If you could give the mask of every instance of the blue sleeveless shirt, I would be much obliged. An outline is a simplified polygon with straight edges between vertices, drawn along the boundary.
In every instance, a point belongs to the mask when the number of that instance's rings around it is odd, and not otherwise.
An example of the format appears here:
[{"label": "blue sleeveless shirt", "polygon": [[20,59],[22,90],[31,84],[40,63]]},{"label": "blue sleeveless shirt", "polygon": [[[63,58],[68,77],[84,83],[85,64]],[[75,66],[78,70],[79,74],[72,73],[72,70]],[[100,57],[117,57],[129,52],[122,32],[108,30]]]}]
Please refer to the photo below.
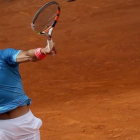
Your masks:
[{"label": "blue sleeveless shirt", "polygon": [[19,54],[21,50],[17,50],[10,48],[8,48],[4,50],[0,50],[0,114],[10,111],[18,107],[19,106],[30,105],[31,103],[31,99],[27,97],[27,96],[24,91],[23,88],[21,80],[21,77],[19,73],[19,63],[16,62],[17,55]]}]

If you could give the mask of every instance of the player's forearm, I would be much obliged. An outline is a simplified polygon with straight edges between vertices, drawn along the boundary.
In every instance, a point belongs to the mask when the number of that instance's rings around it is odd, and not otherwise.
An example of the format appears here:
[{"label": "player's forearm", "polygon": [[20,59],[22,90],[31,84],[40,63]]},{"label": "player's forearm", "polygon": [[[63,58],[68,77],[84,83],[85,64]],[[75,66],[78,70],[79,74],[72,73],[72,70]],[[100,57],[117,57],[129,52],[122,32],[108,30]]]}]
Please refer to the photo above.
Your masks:
[{"label": "player's forearm", "polygon": [[35,54],[35,50],[37,49],[31,49],[27,51],[21,51],[17,57],[17,62],[21,63],[30,61],[35,62],[41,60],[37,58]]},{"label": "player's forearm", "polygon": [[33,61],[34,62],[41,60],[37,58],[35,54],[36,49],[30,49],[32,50],[28,50],[26,53],[26,56],[29,57],[29,61]]},{"label": "player's forearm", "polygon": [[43,48],[29,49],[31,50],[26,51],[22,51],[18,54],[17,58],[17,62],[22,63],[22,62],[26,62],[30,61],[35,62],[43,59],[47,56],[45,55],[49,55],[56,54],[56,49],[54,45],[54,42],[52,40],[51,38],[51,40],[47,40],[47,46]]}]

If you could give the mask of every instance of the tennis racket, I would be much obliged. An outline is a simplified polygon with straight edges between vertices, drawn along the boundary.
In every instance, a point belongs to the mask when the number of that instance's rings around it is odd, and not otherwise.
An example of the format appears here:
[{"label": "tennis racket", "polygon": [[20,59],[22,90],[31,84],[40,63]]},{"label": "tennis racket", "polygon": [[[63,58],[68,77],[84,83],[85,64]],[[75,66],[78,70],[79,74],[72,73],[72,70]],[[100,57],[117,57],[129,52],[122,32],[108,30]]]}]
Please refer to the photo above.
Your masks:
[{"label": "tennis racket", "polygon": [[59,18],[60,12],[60,7],[58,3],[54,1],[50,1],[52,2],[49,2],[44,5],[36,12],[34,16],[31,24],[31,28],[38,34],[43,35],[45,35],[49,38],[47,39],[51,39],[52,35],[52,32]]}]

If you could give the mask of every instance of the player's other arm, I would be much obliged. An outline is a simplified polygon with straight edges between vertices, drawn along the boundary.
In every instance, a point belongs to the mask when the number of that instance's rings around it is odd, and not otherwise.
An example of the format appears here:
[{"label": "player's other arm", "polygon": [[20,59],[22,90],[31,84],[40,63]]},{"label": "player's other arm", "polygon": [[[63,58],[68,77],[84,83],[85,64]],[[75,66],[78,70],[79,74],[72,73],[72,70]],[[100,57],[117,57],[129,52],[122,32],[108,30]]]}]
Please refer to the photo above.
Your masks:
[{"label": "player's other arm", "polygon": [[56,49],[55,49],[53,41],[51,40],[52,41],[47,41],[47,46],[45,48],[41,48],[31,49],[27,51],[21,51],[18,55],[16,59],[17,62],[20,63],[28,62],[30,61],[35,62],[41,60],[47,56],[45,55],[51,55],[52,53],[56,53]]}]

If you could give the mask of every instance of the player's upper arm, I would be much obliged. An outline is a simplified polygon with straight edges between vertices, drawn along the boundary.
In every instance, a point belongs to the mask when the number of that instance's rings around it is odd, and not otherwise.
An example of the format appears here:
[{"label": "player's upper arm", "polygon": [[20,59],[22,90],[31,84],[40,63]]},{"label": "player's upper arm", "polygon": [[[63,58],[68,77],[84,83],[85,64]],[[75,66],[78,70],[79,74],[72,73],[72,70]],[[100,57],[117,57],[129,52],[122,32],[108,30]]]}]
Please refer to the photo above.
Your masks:
[{"label": "player's upper arm", "polygon": [[36,62],[34,61],[39,61],[39,60],[35,55],[34,53],[35,49],[27,50],[29,51],[17,50],[12,48],[8,48],[2,51],[2,55],[3,59],[4,59],[10,64],[21,63],[31,61]]},{"label": "player's upper arm", "polygon": [[19,63],[28,62],[30,61],[35,62],[40,60],[35,56],[35,49],[30,49],[32,50],[25,51],[21,51],[17,56],[16,61]]},{"label": "player's upper arm", "polygon": [[22,51],[17,55],[16,62],[21,63],[31,61],[31,57],[29,55],[28,57],[28,52],[26,51]]}]

